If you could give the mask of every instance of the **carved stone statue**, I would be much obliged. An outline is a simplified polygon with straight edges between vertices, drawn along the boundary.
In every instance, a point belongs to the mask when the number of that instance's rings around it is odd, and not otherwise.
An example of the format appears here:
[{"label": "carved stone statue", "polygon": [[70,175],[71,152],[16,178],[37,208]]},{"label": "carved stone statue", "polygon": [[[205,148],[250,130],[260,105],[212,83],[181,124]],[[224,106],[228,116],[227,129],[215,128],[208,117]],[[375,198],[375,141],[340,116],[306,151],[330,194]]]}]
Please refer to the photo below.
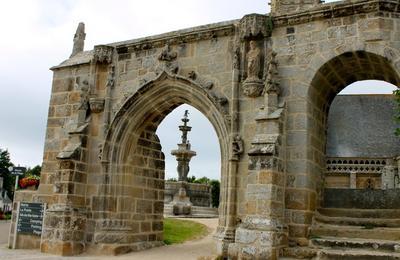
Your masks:
[{"label": "carved stone statue", "polygon": [[232,143],[232,151],[233,155],[238,156],[240,156],[243,152],[243,142],[240,136],[241,135],[236,135]]},{"label": "carved stone statue", "polygon": [[70,57],[72,57],[81,52],[84,50],[84,43],[86,35],[85,32],[85,27],[84,23],[80,22],[78,26],[76,32],[74,36],[73,43],[74,41],[73,49],[71,54]]},{"label": "carved stone statue", "polygon": [[113,87],[115,83],[115,68],[114,66],[110,66],[110,67],[107,77],[107,82],[106,86],[109,87]]},{"label": "carved stone statue", "polygon": [[249,50],[247,54],[247,77],[243,84],[243,89],[246,96],[252,97],[256,97],[261,96],[264,87],[261,79],[260,78],[260,74],[262,67],[262,54],[260,49],[256,41],[250,41],[249,46]]},{"label": "carved stone statue", "polygon": [[251,40],[249,44],[250,48],[250,49],[247,56],[248,60],[247,67],[247,79],[250,80],[260,80],[259,75],[261,68],[261,54],[260,50],[257,45],[257,42]]},{"label": "carved stone statue", "polygon": [[268,93],[272,92],[276,92],[278,95],[280,91],[279,86],[280,85],[278,80],[277,79],[278,74],[278,70],[277,68],[278,64],[276,60],[276,52],[272,52],[271,55],[271,59],[268,65],[267,75],[266,82],[265,91]]}]

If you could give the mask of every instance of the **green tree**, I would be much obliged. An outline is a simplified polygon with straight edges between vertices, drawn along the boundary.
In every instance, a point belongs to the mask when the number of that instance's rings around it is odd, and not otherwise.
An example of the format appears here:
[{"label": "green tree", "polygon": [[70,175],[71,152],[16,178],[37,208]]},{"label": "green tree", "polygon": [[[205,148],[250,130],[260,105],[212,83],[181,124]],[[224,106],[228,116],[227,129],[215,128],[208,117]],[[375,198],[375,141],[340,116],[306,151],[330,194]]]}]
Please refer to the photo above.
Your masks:
[{"label": "green tree", "polygon": [[219,207],[220,191],[220,181],[218,180],[211,180],[209,184],[211,185],[211,191],[212,203],[212,207],[218,208]]},{"label": "green tree", "polygon": [[0,174],[2,178],[3,176],[3,187],[7,192],[8,197],[12,200],[13,200],[14,190],[15,180],[15,176],[13,176],[9,173],[8,168],[13,165],[10,159],[10,155],[8,151],[9,150],[4,150],[0,148]]},{"label": "green tree", "polygon": [[210,179],[206,177],[203,177],[199,179],[196,179],[195,178],[194,183],[205,184],[209,184],[211,180]]},{"label": "green tree", "polygon": [[28,168],[25,174],[25,176],[31,175],[40,176],[41,171],[41,167],[42,166],[38,165],[32,168]]},{"label": "green tree", "polygon": [[[398,90],[393,91],[393,93],[395,96],[396,104],[397,102],[396,113],[395,118],[396,122],[400,123],[400,88],[396,89]],[[398,136],[400,136],[400,128],[397,128],[395,134]]]},{"label": "green tree", "polygon": [[187,182],[190,183],[195,183],[196,179],[197,178],[193,175],[194,176],[188,176],[187,178]]}]

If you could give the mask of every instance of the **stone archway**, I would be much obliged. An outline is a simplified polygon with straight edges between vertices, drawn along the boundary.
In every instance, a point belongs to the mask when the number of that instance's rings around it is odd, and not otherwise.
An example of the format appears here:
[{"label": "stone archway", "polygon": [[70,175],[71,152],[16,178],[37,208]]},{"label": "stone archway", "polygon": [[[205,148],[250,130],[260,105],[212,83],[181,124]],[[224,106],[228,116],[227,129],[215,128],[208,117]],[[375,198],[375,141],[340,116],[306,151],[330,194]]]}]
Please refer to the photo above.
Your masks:
[{"label": "stone archway", "polygon": [[[380,55],[365,51],[355,51],[353,52],[346,52],[331,59],[319,68],[311,82],[308,94],[308,111],[312,111],[312,115],[309,119],[309,123],[313,126],[310,130],[309,135],[309,139],[311,139],[311,147],[318,158],[314,161],[315,165],[322,174],[325,164],[326,128],[328,112],[331,104],[336,95],[347,86],[357,81],[374,79],[386,81],[398,86],[400,82],[400,75],[396,72],[388,59]],[[321,196],[321,191],[318,192]]]},{"label": "stone archway", "polygon": [[100,217],[92,220],[98,223],[94,232],[94,244],[114,253],[123,252],[161,245],[163,240],[162,227],[164,196],[164,158],[159,140],[156,134],[157,127],[167,114],[181,104],[188,104],[196,108],[206,116],[214,127],[218,136],[221,153],[221,197],[219,226],[223,229],[226,224],[225,214],[227,205],[229,142],[229,137],[224,117],[210,95],[202,88],[187,79],[177,76],[172,76],[163,72],[158,78],[142,87],[136,94],[129,98],[116,115],[109,129],[102,157],[104,174],[107,182],[101,192],[92,197],[92,211],[101,211]]},{"label": "stone archway", "polygon": [[[331,223],[329,217],[321,216],[319,212],[325,213],[332,211],[321,209],[323,204],[324,196],[324,177],[326,166],[327,121],[328,117],[328,113],[333,100],[339,92],[352,83],[357,81],[374,79],[377,80],[382,80],[398,86],[400,82],[400,75],[394,68],[392,61],[381,55],[365,51],[353,51],[349,52],[345,52],[332,58],[321,66],[317,71],[311,81],[307,99],[307,110],[308,114],[307,123],[309,127],[307,134],[308,152],[312,155],[308,166],[310,182],[314,183],[316,194],[314,204],[317,212],[314,218],[325,223]],[[317,237],[322,234],[330,234],[329,227],[325,230],[322,224],[314,224],[309,235]],[[341,217],[341,211],[332,213],[336,217]]]}]

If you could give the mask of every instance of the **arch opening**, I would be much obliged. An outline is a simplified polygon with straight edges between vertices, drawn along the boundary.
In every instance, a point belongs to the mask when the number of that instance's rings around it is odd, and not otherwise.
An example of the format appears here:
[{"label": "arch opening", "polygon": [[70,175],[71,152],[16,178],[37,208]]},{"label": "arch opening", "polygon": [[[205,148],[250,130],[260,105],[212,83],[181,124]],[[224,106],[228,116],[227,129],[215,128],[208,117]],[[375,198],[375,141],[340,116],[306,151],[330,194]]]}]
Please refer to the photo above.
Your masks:
[{"label": "arch opening", "polygon": [[[163,223],[165,180],[165,158],[157,132],[159,125],[171,111],[183,104],[187,104],[197,109],[207,118],[216,132],[221,158],[220,174],[221,178],[220,225],[224,225],[222,216],[226,201],[223,195],[226,188],[228,153],[228,136],[225,118],[221,110],[210,97],[206,90],[188,81],[163,74],[158,80],[142,87],[135,95],[128,99],[116,116],[110,129],[104,151],[105,161],[105,174],[109,181],[99,195],[99,199],[104,205],[104,210],[97,220],[112,219],[119,219],[122,226],[129,227],[124,236],[127,244],[132,247],[139,242],[150,246],[161,245],[163,240]],[[108,230],[100,227],[95,231],[96,243],[101,244],[112,244],[118,247],[122,242],[109,239],[113,234]],[[177,129],[171,134],[179,136]],[[122,230],[116,230],[115,234],[120,234]],[[115,205],[110,207],[110,203]]]},{"label": "arch opening", "polygon": [[[389,112],[385,108],[393,101],[387,100],[392,98],[390,93],[385,96],[379,95],[364,95],[368,93],[389,93],[397,88],[400,81],[399,75],[393,67],[390,61],[379,55],[363,51],[345,53],[330,60],[319,69],[312,81],[309,93],[309,102],[308,107],[313,116],[308,120],[314,127],[310,129],[311,149],[314,156],[312,168],[318,173],[316,178],[318,197],[317,207],[350,206],[340,204],[339,199],[334,202],[329,194],[337,194],[337,191],[330,192],[330,188],[357,187],[357,179],[353,173],[364,171],[369,172],[358,179],[358,187],[372,189],[370,188],[380,186],[380,181],[371,177],[383,168],[387,161],[380,156],[371,157],[367,155],[373,150],[380,151],[384,145],[377,138],[388,135],[388,125],[383,123],[378,127],[371,127],[374,123],[379,125],[383,118],[383,114],[379,117],[379,112],[375,117],[366,111],[381,109],[385,114],[385,120],[390,120]],[[347,152],[346,156],[333,156],[339,150]],[[372,91],[368,89],[368,84],[378,84]],[[352,142],[359,151],[349,149]],[[339,175],[344,172],[348,173],[348,178]],[[360,86],[364,86],[360,96]],[[344,143],[338,139],[347,139]],[[357,208],[357,204],[350,207]],[[375,162],[367,164],[364,162]],[[395,125],[394,120],[391,125]]]}]

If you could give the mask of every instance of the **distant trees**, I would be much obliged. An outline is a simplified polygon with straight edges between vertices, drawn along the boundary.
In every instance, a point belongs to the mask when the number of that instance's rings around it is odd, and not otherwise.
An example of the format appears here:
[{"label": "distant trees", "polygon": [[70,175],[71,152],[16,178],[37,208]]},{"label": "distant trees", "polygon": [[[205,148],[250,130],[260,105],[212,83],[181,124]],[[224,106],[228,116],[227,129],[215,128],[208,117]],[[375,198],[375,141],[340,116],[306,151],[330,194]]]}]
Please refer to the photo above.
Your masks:
[{"label": "distant trees", "polygon": [[[4,190],[6,190],[8,196],[12,201],[14,197],[15,177],[16,179],[16,177],[10,174],[8,169],[10,166],[14,166],[10,159],[10,155],[8,151],[0,148],[0,175],[3,179],[3,186]],[[40,175],[41,170],[41,166],[38,165],[32,168],[28,168],[26,172],[23,177],[32,176],[36,176],[37,179]]]},{"label": "distant trees", "polygon": [[217,208],[219,206],[220,188],[220,181],[218,180],[212,180],[206,177],[202,177],[198,179],[197,180],[195,176],[190,176],[192,177],[188,177],[188,182],[192,183],[207,184],[211,186],[212,206],[213,207]]},{"label": "distant trees", "polygon": [[13,165],[10,159],[10,155],[8,151],[9,150],[4,150],[0,148],[0,175],[3,179],[3,187],[6,191],[9,198],[13,199],[14,192],[15,176],[13,176],[9,173],[8,168]]}]

